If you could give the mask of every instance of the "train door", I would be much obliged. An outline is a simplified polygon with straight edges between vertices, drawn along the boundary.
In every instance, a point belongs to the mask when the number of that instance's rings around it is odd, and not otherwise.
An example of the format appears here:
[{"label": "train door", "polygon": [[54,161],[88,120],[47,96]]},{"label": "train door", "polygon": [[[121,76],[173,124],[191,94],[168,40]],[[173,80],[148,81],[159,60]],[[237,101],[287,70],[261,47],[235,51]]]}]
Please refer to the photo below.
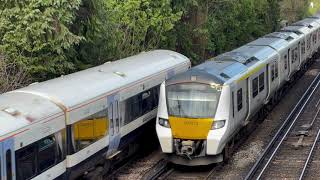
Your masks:
[{"label": "train door", "polygon": [[302,64],[301,51],[301,42],[299,42],[298,45],[298,56],[299,66],[301,69]]},{"label": "train door", "polygon": [[291,60],[290,61],[291,57],[290,52],[291,52],[289,47],[287,54],[288,57],[287,60],[289,70],[288,71],[288,79],[290,79],[290,75],[292,71],[291,62],[290,64]]},{"label": "train door", "polygon": [[109,141],[108,156],[109,156],[117,152],[121,137],[120,131],[121,121],[120,123],[121,117],[120,119],[119,104],[119,95],[117,94],[112,95],[108,96],[107,100],[108,102],[108,113],[109,119]]},{"label": "train door", "polygon": [[6,180],[14,180],[16,179],[15,172],[15,160],[14,145],[14,141],[13,139],[9,139],[2,142],[2,153],[1,155],[3,164],[2,167],[2,176],[7,177]]},{"label": "train door", "polygon": [[245,108],[247,108],[243,111],[245,111],[245,118],[243,118],[244,120],[243,124],[246,125],[249,121],[250,114],[251,104],[250,95],[251,91],[250,78],[251,77],[246,78],[245,83],[245,89],[244,87],[243,91],[245,98]]},{"label": "train door", "polygon": [[[290,71],[289,56],[289,51],[284,53],[286,54],[283,56],[284,62],[284,80],[288,80],[289,78]],[[268,68],[267,66],[267,71],[266,71],[268,74]],[[265,76],[268,77],[268,76],[269,75]]]},{"label": "train door", "polygon": [[4,177],[3,179],[4,174],[3,171],[4,173],[3,168],[3,159],[2,156],[3,158],[2,154],[3,156],[2,148],[3,150],[2,143],[3,142],[0,142],[0,180],[4,180]]}]

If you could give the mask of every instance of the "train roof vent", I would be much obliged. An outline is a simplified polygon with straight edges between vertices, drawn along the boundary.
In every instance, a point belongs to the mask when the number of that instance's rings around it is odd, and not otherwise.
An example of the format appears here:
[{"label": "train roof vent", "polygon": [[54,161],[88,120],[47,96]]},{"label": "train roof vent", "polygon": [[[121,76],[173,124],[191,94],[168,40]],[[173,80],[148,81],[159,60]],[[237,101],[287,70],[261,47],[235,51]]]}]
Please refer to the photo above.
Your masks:
[{"label": "train roof vent", "polygon": [[290,36],[289,36],[284,40],[288,41],[292,41],[294,38]]},{"label": "train roof vent", "polygon": [[125,77],[126,77],[125,73],[119,72],[120,71],[117,71],[113,72],[113,73],[119,76],[124,78]]},{"label": "train roof vent", "polygon": [[311,25],[306,26],[310,29],[312,29],[314,27]]},{"label": "train roof vent", "polygon": [[255,57],[252,57],[248,59],[242,64],[247,65],[252,62],[257,61],[259,60]]},{"label": "train roof vent", "polygon": [[28,85],[30,86],[35,85],[39,83],[40,82],[34,82],[30,84]]},{"label": "train roof vent", "polygon": [[297,34],[297,35],[301,35],[303,34],[299,31],[291,31]]},{"label": "train roof vent", "polygon": [[174,54],[171,54],[169,55],[175,59],[179,59],[179,57],[178,56]]},{"label": "train roof vent", "polygon": [[287,35],[279,32],[276,32],[269,34],[264,37],[271,38],[279,38],[284,39],[288,36]]},{"label": "train roof vent", "polygon": [[299,31],[295,30],[283,29],[285,30],[281,30],[281,32],[292,32],[298,35],[299,35],[303,34]]},{"label": "train roof vent", "polygon": [[220,73],[220,76],[226,79],[230,79],[230,77],[228,75],[224,73]]},{"label": "train roof vent", "polygon": [[6,108],[2,110],[4,112],[13,116],[17,116],[21,114],[18,110],[11,108]]}]

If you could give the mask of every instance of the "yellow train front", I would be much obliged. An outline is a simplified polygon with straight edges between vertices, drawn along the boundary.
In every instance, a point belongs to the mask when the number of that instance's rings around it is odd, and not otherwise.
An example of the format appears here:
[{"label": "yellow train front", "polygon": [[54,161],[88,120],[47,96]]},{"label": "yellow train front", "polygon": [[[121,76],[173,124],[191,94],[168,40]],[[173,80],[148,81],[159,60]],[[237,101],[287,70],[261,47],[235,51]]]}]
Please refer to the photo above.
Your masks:
[{"label": "yellow train front", "polygon": [[223,154],[225,145],[229,140],[232,135],[233,127],[227,120],[229,116],[230,104],[230,90],[229,86],[224,85],[226,81],[223,77],[220,78],[213,74],[206,71],[206,66],[217,67],[215,62],[208,62],[196,67],[195,67],[182,74],[176,76],[168,80],[161,85],[160,92],[159,106],[156,127],[157,133],[162,150],[166,154],[168,159],[173,163],[191,166],[198,165],[206,165],[223,161]]}]

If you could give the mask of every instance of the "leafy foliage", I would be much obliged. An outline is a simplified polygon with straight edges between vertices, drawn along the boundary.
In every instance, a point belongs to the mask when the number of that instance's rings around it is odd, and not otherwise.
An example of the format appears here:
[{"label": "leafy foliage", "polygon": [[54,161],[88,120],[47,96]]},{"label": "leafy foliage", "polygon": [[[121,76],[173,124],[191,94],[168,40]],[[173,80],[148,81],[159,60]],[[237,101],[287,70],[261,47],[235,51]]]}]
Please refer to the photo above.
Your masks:
[{"label": "leafy foliage", "polygon": [[[297,20],[317,11],[319,4],[318,0],[312,0],[315,4],[313,10],[309,7],[311,0],[203,0],[79,0],[27,0],[21,1],[7,0],[0,3],[0,57],[4,57],[6,66],[2,70],[11,73],[6,73],[5,80],[12,78],[13,74],[23,71],[23,77],[31,77],[33,81],[44,80],[111,61],[153,49],[162,48],[177,51],[191,58],[193,64],[197,64],[208,58],[233,49],[265,34],[279,29],[279,23],[283,18],[292,22]],[[17,86],[22,83],[18,77]]]},{"label": "leafy foliage", "polygon": [[158,48],[161,41],[165,40],[167,38],[164,34],[173,28],[175,22],[179,20],[181,16],[181,12],[173,12],[169,0],[124,0],[120,1],[116,0],[96,0],[91,2],[87,2],[84,8],[89,9],[93,9],[94,13],[87,15],[86,20],[80,23],[82,28],[79,33],[87,39],[81,43],[77,50],[79,53],[79,58],[81,66],[94,65],[100,64],[104,62],[129,56],[142,51]]},{"label": "leafy foliage", "polygon": [[36,79],[47,79],[58,75],[67,73],[76,67],[69,61],[66,53],[74,44],[78,44],[82,38],[69,31],[69,26],[72,22],[74,18],[75,10],[77,10],[80,4],[80,0],[26,0],[24,1],[7,1],[0,6],[0,53],[5,55],[9,59],[27,67],[28,72]]}]

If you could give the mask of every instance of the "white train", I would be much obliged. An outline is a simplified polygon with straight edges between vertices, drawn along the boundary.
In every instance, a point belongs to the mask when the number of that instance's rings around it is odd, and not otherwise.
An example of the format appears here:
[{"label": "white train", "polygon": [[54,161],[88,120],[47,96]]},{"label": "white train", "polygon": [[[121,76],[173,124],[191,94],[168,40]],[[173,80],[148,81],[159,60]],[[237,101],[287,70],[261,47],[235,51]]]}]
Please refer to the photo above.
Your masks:
[{"label": "white train", "polygon": [[245,45],[230,52],[225,53],[172,78],[163,83],[160,88],[160,96],[156,127],[157,134],[163,151],[173,163],[188,165],[205,165],[222,161],[228,158],[236,136],[242,128],[255,119],[264,116],[268,109],[277,103],[289,81],[294,79],[297,73],[308,66],[319,49],[320,43],[320,25],[319,16],[305,19],[286,27],[279,32],[274,32]]},{"label": "white train", "polygon": [[41,179],[73,179],[81,176],[85,173],[94,179],[98,178],[99,173],[93,169],[107,170],[112,160],[131,151],[136,136],[146,124],[156,117],[158,101],[159,86],[166,79],[178,73],[186,71],[190,66],[190,60],[182,55],[171,51],[163,50],[155,50],[113,62],[107,63],[103,65],[48,81],[31,85],[27,87],[0,95],[0,174],[1,180]]}]

